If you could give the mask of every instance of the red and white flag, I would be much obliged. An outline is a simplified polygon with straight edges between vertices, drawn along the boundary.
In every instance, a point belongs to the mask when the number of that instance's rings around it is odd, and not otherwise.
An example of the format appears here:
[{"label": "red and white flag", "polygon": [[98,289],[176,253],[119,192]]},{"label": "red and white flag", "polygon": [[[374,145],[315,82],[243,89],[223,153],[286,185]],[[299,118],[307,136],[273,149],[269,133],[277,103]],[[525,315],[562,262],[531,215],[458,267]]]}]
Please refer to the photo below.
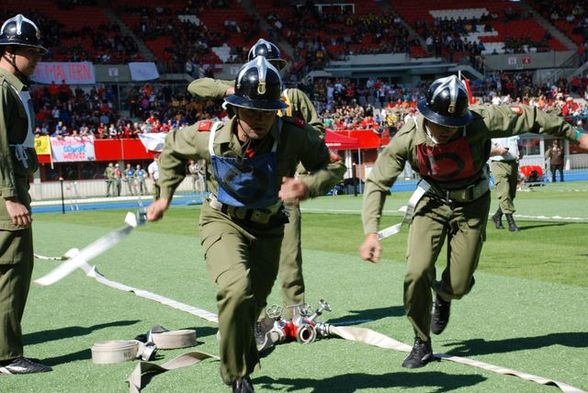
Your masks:
[{"label": "red and white flag", "polygon": [[143,133],[138,135],[142,143],[145,147],[147,151],[157,152],[161,152],[164,148],[165,140],[166,133]]}]

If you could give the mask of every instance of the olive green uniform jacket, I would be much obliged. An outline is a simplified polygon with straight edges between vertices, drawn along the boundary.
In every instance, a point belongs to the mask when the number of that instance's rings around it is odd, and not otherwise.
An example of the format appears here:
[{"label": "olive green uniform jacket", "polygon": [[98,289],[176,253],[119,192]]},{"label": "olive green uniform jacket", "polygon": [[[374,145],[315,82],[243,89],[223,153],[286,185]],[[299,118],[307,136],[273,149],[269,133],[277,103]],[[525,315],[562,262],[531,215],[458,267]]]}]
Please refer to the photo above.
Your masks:
[{"label": "olive green uniform jacket", "polygon": [[[474,283],[473,274],[477,266],[483,242],[490,203],[489,191],[471,201],[457,202],[446,197],[448,191],[457,193],[471,185],[488,187],[484,169],[490,153],[490,139],[532,132],[564,137],[576,141],[576,129],[559,117],[546,114],[535,108],[524,106],[477,106],[471,108],[476,118],[464,130],[466,141],[470,151],[474,175],[455,181],[436,182],[430,178],[424,177],[433,187],[416,205],[408,237],[407,258],[407,271],[404,282],[404,300],[406,312],[417,336],[424,340],[429,340],[432,298],[431,287],[446,300],[457,299],[469,292]],[[419,168],[417,145],[435,146],[424,129],[424,117],[419,114],[414,121],[408,122],[391,141],[379,156],[366,181],[362,212],[364,234],[377,233],[386,195],[402,171],[407,161],[418,174]],[[440,281],[435,281],[435,263],[446,237],[448,241],[448,260]]]},{"label": "olive green uniform jacket", "polygon": [[[305,303],[304,295],[305,289],[302,267],[301,224],[301,214],[299,205],[287,205],[289,220],[284,229],[284,237],[279,267],[279,281],[281,285],[283,304],[283,317],[291,319],[295,313],[296,307]],[[289,105],[284,111],[285,115],[302,120],[314,128],[323,136],[325,131],[324,125],[308,96],[301,90],[294,88],[287,88],[282,93],[282,100]],[[218,101],[223,99],[227,89],[235,85],[235,81],[219,80],[208,78],[201,78],[189,83],[188,92],[198,99]],[[296,172],[300,176],[305,176],[307,172],[303,166],[299,165]]]},{"label": "olive green uniform jacket", "polygon": [[26,86],[14,75],[0,68],[0,291],[0,360],[12,359],[23,355],[23,347],[21,327],[21,321],[28,294],[34,259],[33,248],[32,228],[23,228],[13,225],[6,209],[4,198],[16,198],[30,210],[29,179],[38,167],[37,158],[34,148],[25,148],[26,160],[19,160],[12,145],[23,144],[29,132],[29,123],[34,119],[29,119],[17,92],[25,90]]},{"label": "olive green uniform jacket", "polygon": [[[218,188],[218,184],[211,170],[209,148],[210,122],[201,123],[170,132],[167,136],[165,147],[159,158],[161,198],[171,199],[174,191],[186,175],[186,161],[206,159],[208,189],[212,195],[203,205],[200,218],[200,230],[201,242],[210,278],[218,286],[217,301],[219,316],[221,371],[224,381],[229,383],[235,378],[248,375],[252,372],[259,359],[254,337],[254,326],[270,292],[277,274],[284,228],[282,201],[263,209],[221,209],[214,203]],[[275,138],[279,138],[276,153],[278,178],[294,176],[298,163],[301,162],[312,172],[303,179],[309,189],[311,197],[324,194],[335,184],[341,180],[346,168],[341,161],[331,163],[329,150],[312,127],[299,125],[290,118],[282,117],[277,120],[269,134],[256,146],[256,153],[266,153],[271,151]],[[217,129],[213,146],[215,155],[226,157],[243,157],[242,145],[232,130],[236,127],[236,119],[232,119]],[[259,223],[253,218],[269,214],[273,219]],[[281,122],[281,131],[277,131]]]}]

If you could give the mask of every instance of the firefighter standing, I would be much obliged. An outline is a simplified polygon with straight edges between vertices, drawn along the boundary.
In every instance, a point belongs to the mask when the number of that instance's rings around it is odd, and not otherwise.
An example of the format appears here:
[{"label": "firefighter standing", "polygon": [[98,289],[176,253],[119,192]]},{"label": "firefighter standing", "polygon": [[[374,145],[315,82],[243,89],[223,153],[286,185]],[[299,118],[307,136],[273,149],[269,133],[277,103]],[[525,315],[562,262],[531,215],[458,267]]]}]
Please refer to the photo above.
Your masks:
[{"label": "firefighter standing", "polygon": [[20,14],[5,21],[0,30],[0,199],[0,363],[0,374],[24,374],[51,371],[50,367],[24,357],[21,322],[29,290],[34,261],[32,224],[29,188],[29,179],[38,168],[37,157],[34,147],[34,134],[35,116],[28,89],[29,77],[33,74],[37,64],[47,51],[42,45],[40,32],[35,23]]},{"label": "firefighter standing", "polygon": [[519,229],[515,222],[513,215],[515,211],[514,200],[516,196],[518,180],[519,176],[518,171],[520,155],[518,143],[519,136],[511,136],[513,137],[498,138],[492,139],[492,145],[490,154],[491,170],[494,179],[495,189],[499,203],[499,206],[496,212],[492,217],[496,229],[504,229],[502,222],[502,214],[506,216],[509,229],[512,233],[518,231]]}]

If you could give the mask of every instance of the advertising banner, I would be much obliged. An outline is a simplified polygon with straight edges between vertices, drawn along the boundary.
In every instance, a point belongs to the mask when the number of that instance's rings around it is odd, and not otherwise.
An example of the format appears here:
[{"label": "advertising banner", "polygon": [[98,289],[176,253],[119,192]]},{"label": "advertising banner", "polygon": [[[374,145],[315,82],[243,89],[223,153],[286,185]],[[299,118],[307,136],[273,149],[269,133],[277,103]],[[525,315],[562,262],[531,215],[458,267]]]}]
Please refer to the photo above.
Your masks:
[{"label": "advertising banner", "polygon": [[50,84],[54,82],[58,84],[65,80],[67,84],[74,85],[96,84],[94,65],[90,62],[39,62],[31,79],[35,82],[43,84]]},{"label": "advertising banner", "polygon": [[85,136],[83,137],[68,137],[50,138],[51,142],[51,151],[53,159],[53,162],[68,162],[91,161],[95,161],[94,138]]}]

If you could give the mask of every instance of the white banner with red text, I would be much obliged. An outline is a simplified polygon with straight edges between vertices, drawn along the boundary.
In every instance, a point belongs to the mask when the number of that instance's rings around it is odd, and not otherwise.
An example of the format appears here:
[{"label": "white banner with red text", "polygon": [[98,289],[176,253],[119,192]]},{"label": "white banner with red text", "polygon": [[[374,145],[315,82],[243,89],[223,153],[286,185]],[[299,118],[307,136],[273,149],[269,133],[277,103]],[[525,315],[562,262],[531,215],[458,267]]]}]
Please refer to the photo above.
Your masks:
[{"label": "white banner with red text", "polygon": [[96,84],[96,81],[94,65],[90,62],[40,62],[36,67],[35,71],[31,78],[34,82],[45,84],[50,84],[54,82],[59,85],[64,81],[70,85],[77,85]]},{"label": "white banner with red text", "polygon": [[51,149],[51,153],[53,162],[68,162],[91,161],[95,161],[94,137],[82,136],[68,136],[64,137],[50,137]]}]

